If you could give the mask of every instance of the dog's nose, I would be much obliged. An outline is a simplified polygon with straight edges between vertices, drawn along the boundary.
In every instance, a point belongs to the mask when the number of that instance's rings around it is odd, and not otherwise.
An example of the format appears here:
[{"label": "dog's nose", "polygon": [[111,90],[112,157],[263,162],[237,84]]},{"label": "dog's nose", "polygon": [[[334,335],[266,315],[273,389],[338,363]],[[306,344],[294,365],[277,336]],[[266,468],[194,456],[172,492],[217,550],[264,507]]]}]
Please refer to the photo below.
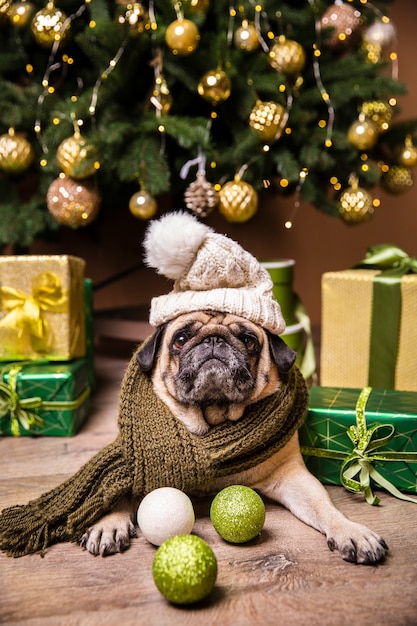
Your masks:
[{"label": "dog's nose", "polygon": [[211,345],[214,347],[225,343],[224,337],[216,335],[210,335],[212,336],[205,337],[203,341],[204,344]]}]

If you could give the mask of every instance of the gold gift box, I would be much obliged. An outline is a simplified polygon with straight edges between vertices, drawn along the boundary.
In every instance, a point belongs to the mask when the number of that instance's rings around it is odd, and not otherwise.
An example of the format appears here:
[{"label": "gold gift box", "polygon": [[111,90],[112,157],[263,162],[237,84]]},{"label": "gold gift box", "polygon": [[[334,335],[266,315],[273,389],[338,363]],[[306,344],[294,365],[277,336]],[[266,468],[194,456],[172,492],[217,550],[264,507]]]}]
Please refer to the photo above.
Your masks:
[{"label": "gold gift box", "polygon": [[[379,270],[353,269],[326,273],[322,276],[322,327],[321,332],[320,385],[330,387],[362,388],[368,385],[372,322],[373,281]],[[401,277],[401,311],[400,328],[395,367],[395,382],[391,388],[409,391],[417,391],[417,275],[408,274]],[[392,332],[387,324],[386,333]]]},{"label": "gold gift box", "polygon": [[83,259],[66,255],[17,255],[15,256],[0,256],[0,361],[13,361],[30,359],[67,360],[85,356],[86,350],[84,290],[84,277],[85,263]]}]

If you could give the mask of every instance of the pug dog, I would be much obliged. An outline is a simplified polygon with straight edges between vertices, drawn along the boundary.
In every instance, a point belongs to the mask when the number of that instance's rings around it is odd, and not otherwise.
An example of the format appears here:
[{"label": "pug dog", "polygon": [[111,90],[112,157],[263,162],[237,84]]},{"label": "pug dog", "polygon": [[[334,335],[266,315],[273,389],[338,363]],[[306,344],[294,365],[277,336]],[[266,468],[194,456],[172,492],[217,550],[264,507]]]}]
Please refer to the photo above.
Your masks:
[{"label": "pug dog", "polygon": [[[222,312],[199,311],[183,314],[159,327],[137,356],[140,367],[151,376],[155,393],[190,432],[201,436],[211,428],[227,420],[238,422],[248,406],[276,392],[294,364],[296,355],[279,336],[272,334],[256,324],[236,315]],[[228,485],[237,484],[247,485],[268,498],[288,508],[296,517],[325,535],[330,550],[338,550],[343,560],[363,564],[373,564],[382,560],[388,548],[384,540],[365,526],[351,521],[335,508],[325,488],[307,469],[302,458],[296,432],[287,444],[269,458],[248,470],[218,479],[205,486],[205,494],[216,493]],[[125,550],[136,533],[133,519],[139,503],[123,498],[113,510],[98,521],[82,536],[81,545],[94,555],[107,555]]]}]

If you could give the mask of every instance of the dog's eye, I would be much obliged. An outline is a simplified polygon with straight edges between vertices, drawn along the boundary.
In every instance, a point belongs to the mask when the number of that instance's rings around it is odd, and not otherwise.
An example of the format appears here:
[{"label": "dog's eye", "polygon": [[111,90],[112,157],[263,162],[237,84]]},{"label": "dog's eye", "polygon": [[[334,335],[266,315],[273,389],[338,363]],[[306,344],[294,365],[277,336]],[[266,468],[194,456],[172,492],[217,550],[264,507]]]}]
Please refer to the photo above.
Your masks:
[{"label": "dog's eye", "polygon": [[185,344],[188,341],[189,337],[187,333],[183,331],[178,331],[174,336],[172,344],[176,349],[181,349]]},{"label": "dog's eye", "polygon": [[256,336],[250,333],[243,333],[240,338],[243,343],[248,351],[249,352],[256,352],[259,348],[259,342]]}]

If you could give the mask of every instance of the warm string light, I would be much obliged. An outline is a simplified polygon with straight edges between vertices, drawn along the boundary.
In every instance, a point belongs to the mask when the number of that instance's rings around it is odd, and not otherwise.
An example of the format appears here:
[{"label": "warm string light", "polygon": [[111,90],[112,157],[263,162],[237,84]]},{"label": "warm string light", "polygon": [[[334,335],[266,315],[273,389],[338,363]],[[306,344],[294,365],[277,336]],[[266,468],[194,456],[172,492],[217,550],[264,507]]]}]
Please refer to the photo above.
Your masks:
[{"label": "warm string light", "polygon": [[[65,75],[67,66],[73,62],[67,55],[63,55],[61,62],[56,60],[57,55],[62,38],[58,37],[53,43],[44,75],[41,83],[43,90],[37,101],[36,118],[34,126],[34,130],[40,145],[43,153],[47,155],[49,151],[47,146],[42,140],[42,135],[41,112],[45,99],[50,95],[54,93],[55,89],[49,82],[51,74],[57,70],[62,68]],[[62,25],[60,34],[64,33],[75,19],[81,17],[91,0],[86,0],[79,8],[76,12],[66,18]],[[46,157],[41,160],[41,166],[45,166],[47,163]]]},{"label": "warm string light", "polygon": [[106,80],[111,73],[113,72],[124,53],[128,42],[128,38],[125,38],[119,48],[115,56],[110,60],[109,64],[105,70],[101,74],[96,81],[93,89],[91,101],[89,107],[89,112],[92,118],[92,122],[94,123],[94,118],[96,110],[98,98],[98,94],[104,80]]},{"label": "warm string light", "polygon": [[308,175],[308,169],[303,167],[299,174],[299,180],[297,186],[295,190],[295,199],[293,208],[289,219],[284,223],[284,227],[289,231],[293,226],[294,220],[297,213],[301,204],[300,197],[301,199],[301,190],[304,183]]},{"label": "warm string light", "polygon": [[[321,94],[322,99],[327,108],[328,116],[327,124],[326,138],[324,143],[325,147],[332,147],[332,139],[335,116],[335,111],[328,93],[322,81],[319,59],[321,55],[320,45],[321,37],[321,24],[319,19],[315,19],[315,27],[316,41],[313,45],[313,71],[316,84]],[[309,3],[312,9],[314,8],[314,0],[308,0]],[[319,123],[320,128],[324,126]]]}]

